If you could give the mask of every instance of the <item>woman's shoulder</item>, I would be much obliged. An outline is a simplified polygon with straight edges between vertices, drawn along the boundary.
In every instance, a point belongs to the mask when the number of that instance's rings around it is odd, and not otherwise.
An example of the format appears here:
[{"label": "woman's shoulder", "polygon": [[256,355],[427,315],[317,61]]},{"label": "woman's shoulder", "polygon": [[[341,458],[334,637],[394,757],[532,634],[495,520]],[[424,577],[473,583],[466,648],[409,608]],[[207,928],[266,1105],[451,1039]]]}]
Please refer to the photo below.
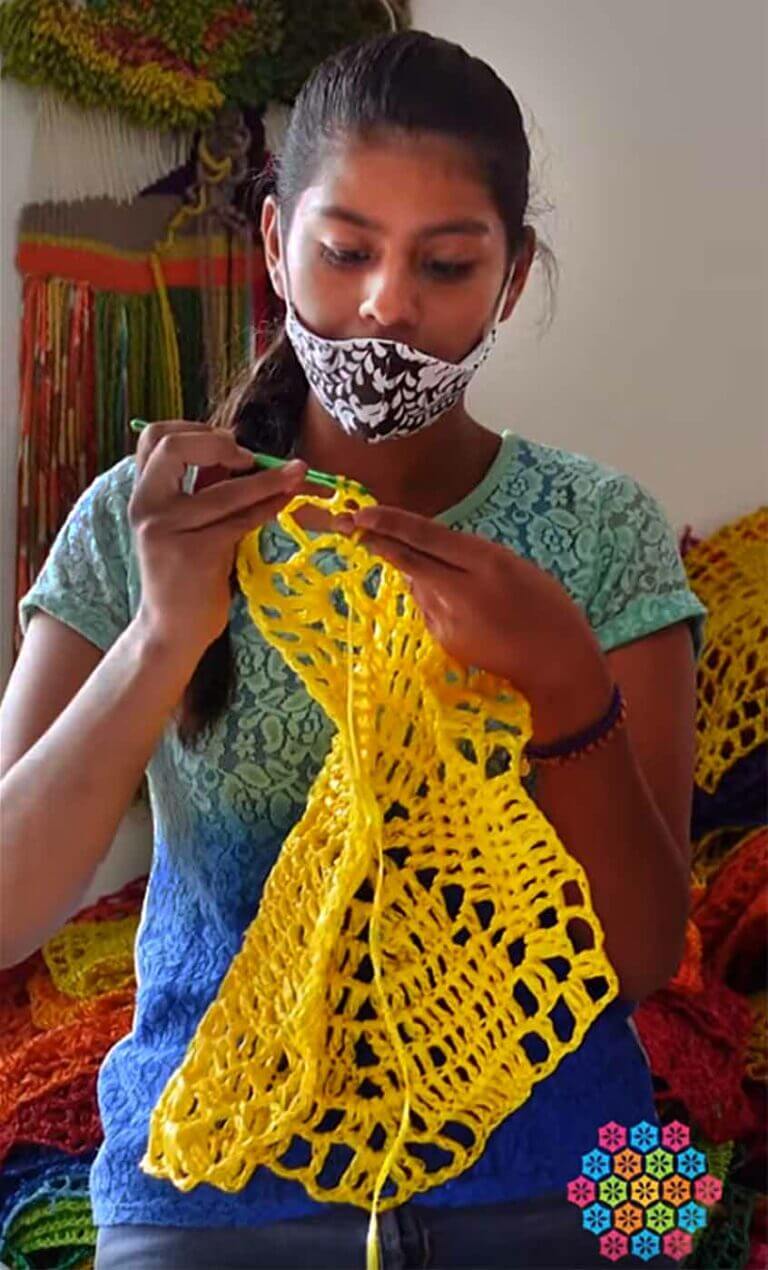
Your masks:
[{"label": "woman's shoulder", "polygon": [[128,506],[135,479],[135,456],[130,455],[98,474],[79,495],[53,541],[42,567],[18,606],[21,629],[25,634],[33,610],[41,609],[65,622],[106,651],[129,622],[131,614],[131,534],[128,516]]},{"label": "woman's shoulder", "polygon": [[97,475],[83,493],[106,503],[112,502],[115,506],[128,503],[136,481],[136,454],[130,454],[119,460],[114,464]]},{"label": "woman's shoulder", "polygon": [[664,506],[653,490],[638,477],[619,467],[576,449],[571,449],[518,435],[493,503],[495,512],[506,520],[511,516],[519,527],[530,521],[541,529],[546,521],[552,531],[568,534],[589,528],[595,532],[610,532],[613,526],[651,523],[669,535],[672,531]]},{"label": "woman's shoulder", "polygon": [[83,518],[93,531],[104,536],[105,540],[112,540],[119,545],[126,559],[131,555],[132,543],[128,514],[128,507],[135,484],[137,467],[135,454],[123,458],[96,476],[80,497],[75,513],[80,507]]},{"label": "woman's shoulder", "polygon": [[520,435],[517,439],[515,456],[516,464],[539,474],[544,487],[555,488],[571,484],[582,496],[594,491],[607,482],[618,480],[633,480],[630,474],[619,468],[577,449],[571,449]]}]

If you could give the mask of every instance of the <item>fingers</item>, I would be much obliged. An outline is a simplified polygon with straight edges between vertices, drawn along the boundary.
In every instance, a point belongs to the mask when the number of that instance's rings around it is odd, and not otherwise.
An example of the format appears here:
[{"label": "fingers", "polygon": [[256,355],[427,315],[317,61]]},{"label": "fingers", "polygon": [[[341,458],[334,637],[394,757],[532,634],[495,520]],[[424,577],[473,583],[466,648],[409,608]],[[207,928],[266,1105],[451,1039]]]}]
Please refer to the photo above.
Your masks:
[{"label": "fingers", "polygon": [[239,512],[216,523],[215,530],[220,530],[237,541],[242,537],[268,521],[275,518],[292,499],[296,490],[261,501]]},{"label": "fingers", "polygon": [[418,580],[436,585],[445,574],[446,569],[450,567],[445,562],[426,555],[399,541],[374,534],[365,533],[362,539],[362,545],[376,555],[386,560],[412,580]]},{"label": "fingers", "polygon": [[[159,448],[181,466],[180,476],[184,476],[184,468],[189,465],[205,466],[220,465],[232,470],[242,470],[253,463],[253,457],[247,449],[238,445],[232,431],[225,429],[213,429],[204,424],[197,424],[183,420],[152,423],[141,433],[136,453],[137,471],[141,476]],[[171,472],[170,464],[165,464],[166,475]]]},{"label": "fingers", "polygon": [[260,472],[253,476],[218,484],[185,500],[180,513],[183,517],[183,528],[193,530],[217,523],[225,524],[234,523],[252,527],[272,517],[287,504],[302,487],[306,465],[295,470],[275,469]]},{"label": "fingers", "polygon": [[468,551],[467,536],[452,529],[446,525],[418,514],[391,507],[367,507],[353,514],[354,529],[364,532],[364,541],[377,544],[377,551],[382,543],[401,544],[413,550],[417,556],[431,558],[445,567],[466,570],[471,567]]},{"label": "fingers", "polygon": [[[186,421],[169,421],[149,427],[141,436],[142,464],[135,500],[143,517],[171,513],[183,529],[195,529],[229,517],[261,502],[291,493],[302,481],[307,465],[301,462],[278,469],[256,470],[252,453],[238,444],[229,430],[202,428],[195,432]],[[191,466],[255,473],[234,481],[224,480],[190,497],[182,492],[185,471]]]}]

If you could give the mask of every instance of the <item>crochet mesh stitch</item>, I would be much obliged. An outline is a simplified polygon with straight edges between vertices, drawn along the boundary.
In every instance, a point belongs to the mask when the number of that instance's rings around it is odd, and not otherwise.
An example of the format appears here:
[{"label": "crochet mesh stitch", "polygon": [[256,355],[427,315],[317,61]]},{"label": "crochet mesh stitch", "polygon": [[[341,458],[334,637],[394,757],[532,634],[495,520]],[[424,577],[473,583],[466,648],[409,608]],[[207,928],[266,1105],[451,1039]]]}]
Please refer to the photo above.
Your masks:
[{"label": "crochet mesh stitch", "polygon": [[14,1145],[23,1143],[57,1148],[73,1155],[96,1146],[102,1141],[103,1133],[97,1101],[97,1069],[77,1076],[64,1085],[50,1088],[20,1105],[0,1121],[0,1165],[5,1166],[5,1157]]},{"label": "crochet mesh stitch", "polygon": [[71,1258],[66,1263],[75,1266],[95,1244],[95,1231],[92,1220],[89,1198],[85,1195],[59,1199],[40,1199],[29,1205],[12,1223],[7,1234],[7,1247],[24,1256],[46,1249],[65,1249]]},{"label": "crochet mesh stitch", "polygon": [[691,915],[701,933],[704,951],[710,959],[715,972],[736,987],[742,987],[744,982],[755,989],[764,978],[766,923],[768,916],[768,882],[766,876],[766,862],[768,858],[768,829],[764,828],[747,833],[739,844],[730,851],[705,891],[694,905]]},{"label": "crochet mesh stitch", "polygon": [[[521,752],[531,732],[529,703],[505,681],[458,665],[435,643],[400,573],[352,539],[325,532],[312,541],[291,516],[304,503],[342,513],[353,506],[340,489],[330,501],[299,495],[277,518],[297,546],[286,563],[266,564],[258,530],[241,540],[237,572],[255,625],[284,658],[339,728],[301,819],[286,839],[240,950],[153,1111],[143,1170],[186,1191],[203,1181],[238,1192],[259,1164],[300,1181],[313,1198],[384,1210],[457,1175],[479,1158],[489,1134],[579,1044],[591,1023],[619,990],[616,976],[603,951],[603,930],[592,908],[587,876],[520,784]],[[592,946],[578,949],[571,938],[575,917],[588,925]],[[426,1147],[439,1147],[439,1163],[427,1168]],[[577,884],[580,900],[567,902],[568,882]],[[328,548],[342,567],[329,568]]]},{"label": "crochet mesh stitch", "polygon": [[134,981],[134,948],[138,919],[135,914],[113,920],[81,921],[68,923],[43,946],[43,955],[54,983],[61,992],[74,997],[88,997],[127,986]]},{"label": "crochet mesh stitch", "polygon": [[730,523],[686,551],[685,566],[691,586],[708,609],[705,644],[697,665],[697,750],[694,782],[709,794],[715,791],[724,773],[768,738],[768,711],[765,706],[768,683],[768,507],[763,507]]},{"label": "crochet mesh stitch", "polygon": [[92,1021],[98,1029],[100,1020],[114,1011],[133,1007],[136,987],[132,985],[85,999],[71,997],[58,990],[49,975],[37,973],[29,978],[28,989],[31,1017],[36,1028],[45,1031],[70,1023]]},{"label": "crochet mesh stitch", "polygon": [[745,1048],[754,1023],[749,1003],[708,971],[703,977],[704,987],[699,994],[673,992],[667,988],[659,990],[641,1002],[635,1014],[635,1021],[655,1079],[657,1104],[662,1108],[671,1101],[685,1107],[688,1121],[699,1126],[706,1136],[716,1142],[743,1136],[753,1129],[753,1114],[743,1086]]}]

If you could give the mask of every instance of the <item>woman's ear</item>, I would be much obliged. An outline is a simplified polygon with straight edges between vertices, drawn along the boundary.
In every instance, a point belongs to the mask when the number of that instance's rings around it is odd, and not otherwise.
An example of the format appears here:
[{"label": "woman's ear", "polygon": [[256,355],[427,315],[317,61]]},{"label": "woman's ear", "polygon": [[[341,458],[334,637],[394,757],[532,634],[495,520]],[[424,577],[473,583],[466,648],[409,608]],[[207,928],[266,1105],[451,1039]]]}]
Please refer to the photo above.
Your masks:
[{"label": "woman's ear", "polygon": [[283,284],[280,235],[278,229],[278,207],[275,197],[270,194],[264,200],[261,213],[261,231],[264,249],[265,261],[272,286],[281,300],[285,301],[285,294]]},{"label": "woman's ear", "polygon": [[515,307],[524,288],[535,254],[537,242],[536,231],[530,226],[523,226],[523,242],[517,254],[514,270],[514,274],[500,319],[503,322],[510,316]]}]

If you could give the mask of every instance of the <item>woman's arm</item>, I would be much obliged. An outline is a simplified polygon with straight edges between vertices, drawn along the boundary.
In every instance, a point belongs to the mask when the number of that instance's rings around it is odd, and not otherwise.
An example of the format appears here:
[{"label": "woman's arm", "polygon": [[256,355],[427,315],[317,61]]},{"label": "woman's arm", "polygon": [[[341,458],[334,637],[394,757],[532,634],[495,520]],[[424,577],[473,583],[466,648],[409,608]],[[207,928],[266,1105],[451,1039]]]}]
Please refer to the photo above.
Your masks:
[{"label": "woman's arm", "polygon": [[28,955],[70,916],[79,904],[97,866],[107,852],[138,785],[146,765],[195,667],[187,649],[158,637],[141,615],[135,618],[105,655],[55,618],[43,613],[34,615],[7,689],[0,715],[4,772],[0,785],[0,816],[3,840],[0,855],[0,967],[11,965]]},{"label": "woman's arm", "polygon": [[676,624],[603,655],[587,667],[563,666],[561,686],[548,700],[533,707],[534,740],[540,744],[588,725],[607,708],[612,681],[619,683],[627,702],[627,725],[607,745],[563,766],[541,765],[537,771],[535,800],[570,853],[580,861],[588,875],[594,907],[605,932],[606,952],[618,975],[622,995],[638,1001],[666,983],[674,974],[682,957],[689,898],[689,841],[695,743],[696,676],[690,633],[685,622]]}]

